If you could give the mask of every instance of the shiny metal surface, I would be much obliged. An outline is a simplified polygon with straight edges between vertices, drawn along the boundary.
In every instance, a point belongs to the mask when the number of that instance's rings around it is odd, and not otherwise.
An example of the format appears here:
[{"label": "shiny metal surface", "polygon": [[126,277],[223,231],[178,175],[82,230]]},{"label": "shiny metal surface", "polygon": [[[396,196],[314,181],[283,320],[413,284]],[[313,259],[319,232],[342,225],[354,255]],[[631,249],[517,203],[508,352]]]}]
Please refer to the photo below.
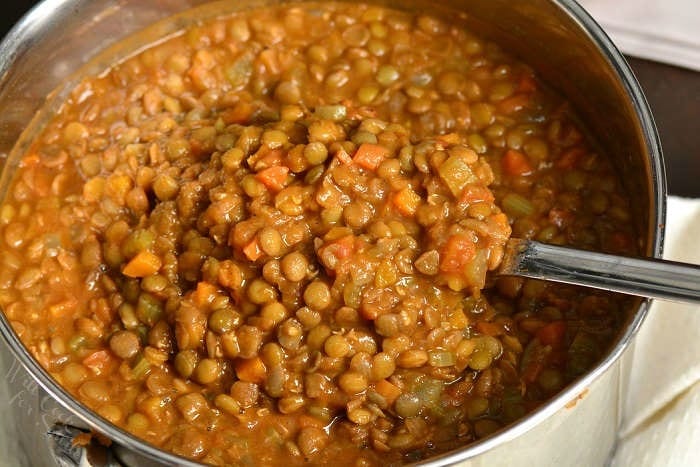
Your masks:
[{"label": "shiny metal surface", "polygon": [[539,242],[519,239],[510,239],[507,244],[505,257],[497,272],[498,275],[512,275],[578,285],[650,298],[693,303],[700,303],[700,266],[657,259],[644,259],[625,257],[545,244]]},{"label": "shiny metal surface", "polygon": [[[416,9],[463,20],[531,64],[548,82],[572,102],[596,141],[624,175],[628,190],[636,195],[637,218],[646,255],[660,257],[662,246],[666,189],[660,145],[648,106],[625,60],[597,25],[574,0],[455,0],[439,2],[386,0],[377,2],[404,9]],[[0,44],[0,105],[5,111],[0,114],[0,153],[7,158],[22,134],[40,107],[55,105],[75,82],[74,72],[90,62],[84,73],[102,71],[108,64],[110,54],[122,55],[138,51],[139,41],[132,41],[118,47],[114,44],[154,22],[187,9],[204,5],[204,0],[46,0],[29,13]],[[648,302],[643,302],[631,312],[629,322],[608,354],[596,367],[549,402],[515,424],[475,444],[427,461],[425,465],[602,465],[613,448],[620,419],[618,404],[626,373],[620,359],[646,315]],[[15,358],[41,386],[40,394],[30,404],[43,404],[43,391],[60,404],[62,412],[50,412],[57,418],[64,417],[102,433],[114,441],[116,455],[124,465],[197,465],[189,461],[156,449],[100,418],[66,393],[30,355],[22,345],[4,315],[0,314],[0,330]],[[160,24],[141,36],[141,41],[167,36],[186,24],[188,19],[209,17],[222,11],[274,3],[268,0],[219,1],[173,22]],[[18,436],[34,436],[27,445],[38,445],[45,424],[29,420],[40,412],[37,405],[29,415],[25,406],[17,406],[17,418],[27,422],[27,432],[18,429]],[[37,448],[30,466],[57,465],[48,454]],[[11,156],[6,161],[0,188],[4,190],[15,162]],[[42,119],[32,121],[40,127]]]},{"label": "shiny metal surface", "polygon": [[105,446],[94,440],[85,445],[81,443],[76,443],[77,437],[85,435],[85,432],[74,427],[67,425],[56,423],[47,433],[53,442],[53,454],[57,461],[60,467],[123,467],[122,464],[115,460],[113,451],[109,447]]}]

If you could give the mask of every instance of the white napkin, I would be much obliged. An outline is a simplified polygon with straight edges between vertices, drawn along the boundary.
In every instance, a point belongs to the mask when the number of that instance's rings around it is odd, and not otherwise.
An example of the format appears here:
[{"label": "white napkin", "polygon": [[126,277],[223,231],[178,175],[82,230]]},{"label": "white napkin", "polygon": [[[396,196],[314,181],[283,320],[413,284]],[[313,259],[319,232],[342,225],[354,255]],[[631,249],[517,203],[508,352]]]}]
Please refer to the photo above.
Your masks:
[{"label": "white napkin", "polygon": [[631,55],[689,68],[700,71],[700,0],[578,0],[603,27],[615,43],[622,51]]},{"label": "white napkin", "polygon": [[[645,466],[682,467],[700,465],[700,308],[696,306],[657,301],[652,305],[649,315],[639,331],[631,361],[632,367],[628,386],[623,394],[623,421],[618,448],[612,463],[612,467]],[[669,197],[665,257],[666,259],[700,264],[700,249],[697,242],[700,237],[700,201]]]}]

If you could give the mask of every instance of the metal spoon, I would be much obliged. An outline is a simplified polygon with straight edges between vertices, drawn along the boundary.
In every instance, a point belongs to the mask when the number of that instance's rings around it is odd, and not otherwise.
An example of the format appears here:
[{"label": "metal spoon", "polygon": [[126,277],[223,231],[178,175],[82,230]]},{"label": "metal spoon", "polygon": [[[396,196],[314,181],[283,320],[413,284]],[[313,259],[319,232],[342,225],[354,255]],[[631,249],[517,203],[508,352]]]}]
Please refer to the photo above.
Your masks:
[{"label": "metal spoon", "polygon": [[585,286],[639,296],[674,301],[700,303],[700,266],[663,260],[631,258],[544,244],[538,242],[513,238],[508,241],[504,257],[500,267],[496,272],[497,275],[511,275]]}]

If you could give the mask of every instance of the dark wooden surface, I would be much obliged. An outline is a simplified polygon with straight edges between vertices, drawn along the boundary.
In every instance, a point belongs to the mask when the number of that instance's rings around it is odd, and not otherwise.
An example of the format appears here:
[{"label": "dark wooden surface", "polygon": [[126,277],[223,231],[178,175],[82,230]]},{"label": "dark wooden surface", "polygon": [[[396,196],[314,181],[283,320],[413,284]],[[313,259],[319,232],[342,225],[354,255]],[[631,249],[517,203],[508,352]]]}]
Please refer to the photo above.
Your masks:
[{"label": "dark wooden surface", "polygon": [[[640,59],[630,58],[631,65],[648,99],[661,136],[665,157],[670,194],[692,197],[700,197],[700,73]],[[36,2],[31,0],[9,0],[0,5],[0,37],[4,35],[21,16]]]}]

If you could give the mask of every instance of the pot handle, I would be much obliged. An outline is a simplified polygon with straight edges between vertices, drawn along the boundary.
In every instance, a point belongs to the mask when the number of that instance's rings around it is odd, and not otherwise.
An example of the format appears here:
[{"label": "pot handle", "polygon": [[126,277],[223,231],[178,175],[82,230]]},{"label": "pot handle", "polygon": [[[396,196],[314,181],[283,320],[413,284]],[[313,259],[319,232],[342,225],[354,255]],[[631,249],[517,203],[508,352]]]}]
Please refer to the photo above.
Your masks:
[{"label": "pot handle", "polygon": [[85,436],[87,432],[78,428],[60,423],[56,423],[47,433],[51,441],[51,445],[52,453],[56,462],[59,467],[125,467],[116,458],[112,450],[108,447],[102,445],[91,438],[88,444],[78,442],[78,436]]}]

